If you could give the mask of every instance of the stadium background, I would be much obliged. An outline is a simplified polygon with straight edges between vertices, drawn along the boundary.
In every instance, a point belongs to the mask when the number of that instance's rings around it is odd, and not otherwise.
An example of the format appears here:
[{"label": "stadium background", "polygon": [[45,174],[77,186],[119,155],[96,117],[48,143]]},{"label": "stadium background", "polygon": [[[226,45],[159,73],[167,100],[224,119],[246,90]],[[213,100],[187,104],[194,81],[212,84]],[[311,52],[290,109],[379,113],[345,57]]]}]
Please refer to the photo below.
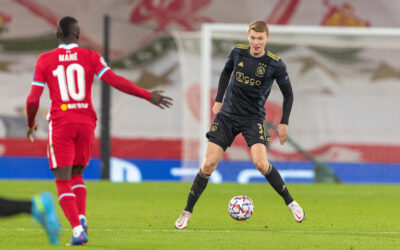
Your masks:
[{"label": "stadium background", "polygon": [[[248,23],[255,19],[262,19],[271,24],[288,25],[394,27],[400,27],[400,3],[395,0],[355,0],[351,1],[331,0],[310,1],[300,0],[263,1],[249,0],[244,6],[242,1],[204,0],[128,1],[88,0],[84,1],[18,0],[0,0],[0,179],[52,179],[46,159],[46,147],[47,127],[45,118],[49,107],[48,92],[43,94],[37,119],[39,126],[35,143],[30,143],[25,139],[26,127],[25,100],[29,92],[34,64],[39,53],[56,47],[57,43],[54,33],[59,18],[68,14],[76,17],[81,23],[81,43],[102,53],[103,29],[103,15],[109,13],[111,20],[111,64],[113,69],[144,88],[150,89],[161,88],[176,100],[172,110],[158,110],[144,102],[116,91],[112,91],[111,124],[112,148],[111,180],[119,182],[124,181],[135,182],[153,180],[178,181],[194,175],[197,170],[181,168],[182,150],[182,100],[187,99],[194,117],[199,116],[199,92],[182,93],[179,58],[172,32],[176,30],[185,31],[199,31],[203,22],[234,23]],[[347,73],[360,75],[358,83],[335,80],[341,72],[331,64],[311,63],[305,58],[299,56],[298,60],[287,62],[295,92],[295,103],[290,125],[290,135],[319,161],[325,162],[342,182],[357,183],[400,183],[400,134],[398,130],[400,119],[398,108],[400,104],[400,62],[391,60],[367,69],[359,70],[363,65],[355,61],[346,67]],[[289,147],[279,147],[275,139],[271,146],[269,156],[288,182],[315,182],[314,164],[307,161],[305,157]],[[239,137],[237,143],[226,152],[224,161],[213,176],[212,182],[235,181],[242,183],[262,181],[262,176],[244,174],[247,169],[256,170],[251,165],[248,151]],[[100,125],[98,122],[92,160],[85,176],[90,179],[100,179],[99,143]],[[100,82],[96,81],[94,86],[93,101],[98,113],[100,109]],[[271,102],[272,119],[279,116],[280,102]],[[305,96],[311,100],[306,106],[296,106],[297,96]],[[308,85],[299,85],[297,79],[307,80]]]}]

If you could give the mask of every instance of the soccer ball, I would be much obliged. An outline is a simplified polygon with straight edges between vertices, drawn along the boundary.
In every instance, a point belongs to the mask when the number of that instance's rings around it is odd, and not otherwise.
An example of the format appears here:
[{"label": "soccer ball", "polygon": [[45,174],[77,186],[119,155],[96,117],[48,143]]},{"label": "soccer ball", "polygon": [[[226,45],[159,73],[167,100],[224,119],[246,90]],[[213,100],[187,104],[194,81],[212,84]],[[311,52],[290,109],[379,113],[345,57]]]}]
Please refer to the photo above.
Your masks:
[{"label": "soccer ball", "polygon": [[228,205],[228,211],[230,215],[233,219],[242,221],[245,220],[249,219],[252,215],[254,211],[254,205],[252,200],[248,197],[244,195],[240,195],[233,197],[230,201]]}]

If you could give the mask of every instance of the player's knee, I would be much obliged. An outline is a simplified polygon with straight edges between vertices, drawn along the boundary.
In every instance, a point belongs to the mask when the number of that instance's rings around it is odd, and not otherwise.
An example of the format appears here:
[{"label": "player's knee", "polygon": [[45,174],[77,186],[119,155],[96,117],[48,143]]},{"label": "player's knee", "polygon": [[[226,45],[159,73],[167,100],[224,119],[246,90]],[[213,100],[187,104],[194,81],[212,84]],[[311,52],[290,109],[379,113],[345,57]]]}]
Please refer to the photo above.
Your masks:
[{"label": "player's knee", "polygon": [[65,167],[59,167],[52,169],[52,170],[54,174],[56,179],[71,179],[72,170],[72,166],[67,166]]},{"label": "player's knee", "polygon": [[206,160],[204,162],[202,168],[201,166],[201,171],[206,174],[210,175],[215,169],[218,163],[219,162],[213,159],[206,158]]},{"label": "player's knee", "polygon": [[72,169],[72,175],[79,175],[83,174],[83,172],[85,168],[83,166],[79,165],[74,165]]},{"label": "player's knee", "polygon": [[255,167],[258,169],[261,174],[263,174],[267,173],[269,169],[269,165],[268,161],[259,160],[255,160],[254,163]]}]

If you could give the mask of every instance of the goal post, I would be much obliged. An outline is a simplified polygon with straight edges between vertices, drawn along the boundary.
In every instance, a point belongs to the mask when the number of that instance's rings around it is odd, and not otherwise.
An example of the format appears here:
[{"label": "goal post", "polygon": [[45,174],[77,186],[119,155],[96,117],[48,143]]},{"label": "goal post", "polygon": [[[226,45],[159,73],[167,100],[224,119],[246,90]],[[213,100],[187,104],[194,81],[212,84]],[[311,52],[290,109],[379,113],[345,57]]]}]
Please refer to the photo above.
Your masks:
[{"label": "goal post", "polygon": [[[301,142],[301,146],[305,151],[334,144],[352,144],[369,145],[377,140],[378,144],[396,144],[397,136],[392,136],[397,129],[391,125],[384,138],[379,138],[378,130],[384,128],[376,120],[383,119],[383,122],[394,122],[380,114],[375,120],[363,113],[363,107],[374,94],[378,101],[389,101],[399,105],[400,94],[394,92],[400,90],[398,84],[400,76],[396,76],[396,69],[400,71],[400,28],[375,28],[300,26],[283,26],[269,25],[270,39],[266,48],[284,59],[294,88],[295,100],[291,117],[290,134],[295,142]],[[197,150],[191,153],[190,163],[200,165],[204,159],[207,142],[205,134],[209,129],[212,117],[211,105],[218,83],[219,75],[231,48],[238,42],[247,43],[247,24],[206,23],[202,25],[201,32],[174,32],[181,64],[183,96],[185,100],[183,109],[192,109],[185,114],[192,113],[199,115],[197,122],[189,122],[184,119],[194,119],[183,114],[183,131],[191,131],[183,135],[183,161],[185,161],[185,150]],[[278,149],[276,141],[271,146],[270,160],[284,161],[301,159],[296,149],[285,146],[282,150]],[[346,104],[356,104],[355,109],[360,117],[354,121],[354,134],[343,126],[346,118],[351,115],[348,108],[346,111]],[[346,152],[337,159],[328,155],[318,156],[323,161],[368,161],[350,150],[352,155],[346,157]],[[199,91],[199,105],[194,105],[192,98],[188,97],[188,86]],[[335,101],[342,102],[337,108],[342,108],[344,115],[334,112],[329,116],[323,109],[325,105],[328,110],[333,110]],[[281,105],[282,99],[279,89],[275,89],[268,98]],[[377,113],[384,112],[385,103],[374,102],[374,109]],[[308,128],[303,118],[309,118],[314,124]],[[267,115],[273,113],[276,119],[279,112],[269,112],[267,101]],[[379,73],[388,76],[377,76],[372,73],[373,69]],[[190,148],[184,143],[188,137],[191,141]],[[235,155],[241,154],[234,150],[231,158],[236,161]],[[196,87],[190,84],[194,79],[199,80]],[[380,90],[377,86],[380,82],[384,86]],[[190,123],[196,127],[185,128]],[[350,99],[352,94],[356,95],[354,100]],[[318,138],[312,135],[314,129]],[[346,138],[343,132],[351,138]]]}]

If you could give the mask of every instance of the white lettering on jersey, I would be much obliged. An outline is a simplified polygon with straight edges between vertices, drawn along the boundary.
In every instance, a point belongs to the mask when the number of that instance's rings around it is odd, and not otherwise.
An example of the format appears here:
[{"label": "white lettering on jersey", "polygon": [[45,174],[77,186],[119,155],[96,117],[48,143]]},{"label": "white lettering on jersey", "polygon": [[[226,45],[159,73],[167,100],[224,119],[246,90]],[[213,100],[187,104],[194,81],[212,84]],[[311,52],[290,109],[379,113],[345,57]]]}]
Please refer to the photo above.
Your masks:
[{"label": "white lettering on jersey", "polygon": [[68,103],[67,105],[67,109],[85,109],[89,108],[89,104],[87,103]]},{"label": "white lettering on jersey", "polygon": [[77,52],[74,53],[62,54],[59,55],[59,61],[62,62],[72,61],[76,61],[78,60],[77,56]]}]

